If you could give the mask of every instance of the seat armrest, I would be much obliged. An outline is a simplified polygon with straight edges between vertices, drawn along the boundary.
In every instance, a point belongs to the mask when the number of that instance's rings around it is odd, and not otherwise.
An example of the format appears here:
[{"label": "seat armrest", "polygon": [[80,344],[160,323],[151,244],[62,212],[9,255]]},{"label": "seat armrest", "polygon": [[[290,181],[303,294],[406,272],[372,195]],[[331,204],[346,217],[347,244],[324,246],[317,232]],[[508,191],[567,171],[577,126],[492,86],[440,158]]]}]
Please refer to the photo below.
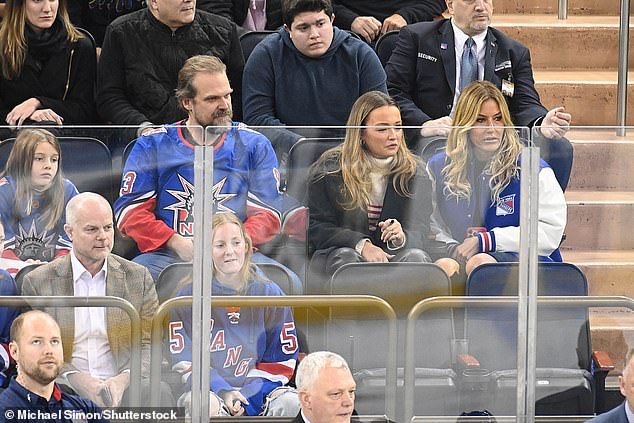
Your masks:
[{"label": "seat armrest", "polygon": [[592,356],[595,371],[599,370],[600,371],[609,371],[614,370],[615,366],[613,361],[609,355],[608,351],[593,351]]},{"label": "seat armrest", "polygon": [[595,386],[595,413],[600,414],[608,410],[605,388],[605,381],[609,371],[613,370],[615,367],[613,362],[607,351],[593,351],[592,356],[592,361],[593,375]]},{"label": "seat armrest", "polygon": [[480,368],[480,364],[478,360],[474,356],[467,354],[459,354],[457,357],[457,364],[460,369],[473,369]]}]

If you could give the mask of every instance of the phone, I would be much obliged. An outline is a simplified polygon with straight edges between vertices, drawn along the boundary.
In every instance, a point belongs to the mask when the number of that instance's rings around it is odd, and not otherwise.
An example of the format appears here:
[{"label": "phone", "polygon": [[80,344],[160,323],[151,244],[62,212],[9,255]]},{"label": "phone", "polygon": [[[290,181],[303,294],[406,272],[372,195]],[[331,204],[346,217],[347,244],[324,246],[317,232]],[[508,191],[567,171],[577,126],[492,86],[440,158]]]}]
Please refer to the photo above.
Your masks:
[{"label": "phone", "polygon": [[105,406],[110,407],[113,405],[113,400],[108,386],[105,386],[100,390],[99,395]]}]

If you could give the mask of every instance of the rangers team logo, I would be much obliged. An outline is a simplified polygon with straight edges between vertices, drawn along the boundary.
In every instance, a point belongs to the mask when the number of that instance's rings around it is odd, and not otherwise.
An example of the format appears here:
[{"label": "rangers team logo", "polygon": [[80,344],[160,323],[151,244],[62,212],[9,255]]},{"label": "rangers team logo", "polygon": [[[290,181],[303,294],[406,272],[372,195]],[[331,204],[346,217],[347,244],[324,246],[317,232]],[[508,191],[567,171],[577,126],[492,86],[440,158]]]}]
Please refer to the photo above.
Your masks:
[{"label": "rangers team logo", "polygon": [[56,247],[56,234],[53,232],[49,233],[46,229],[39,233],[35,223],[33,222],[28,230],[20,224],[18,226],[18,232],[15,236],[14,241],[14,247],[16,255],[23,261],[30,259],[49,262],[55,257]]},{"label": "rangers team logo", "polygon": [[[180,185],[183,190],[169,189],[166,191],[178,200],[164,208],[173,211],[173,228],[181,235],[188,237],[193,236],[193,215],[194,193],[194,185],[181,175],[177,174]],[[237,196],[234,193],[226,194],[221,193],[227,180],[226,176],[216,183],[212,188],[212,192],[214,204],[214,211],[221,212],[233,212],[224,203]]]},{"label": "rangers team logo", "polygon": [[509,215],[514,213],[515,206],[514,201],[516,194],[512,194],[507,196],[500,198],[497,204],[496,209],[496,216],[504,216]]},{"label": "rangers team logo", "polygon": [[240,317],[240,307],[226,307],[225,309],[227,313],[227,316],[229,320],[230,324],[231,324],[235,325],[239,323]]}]

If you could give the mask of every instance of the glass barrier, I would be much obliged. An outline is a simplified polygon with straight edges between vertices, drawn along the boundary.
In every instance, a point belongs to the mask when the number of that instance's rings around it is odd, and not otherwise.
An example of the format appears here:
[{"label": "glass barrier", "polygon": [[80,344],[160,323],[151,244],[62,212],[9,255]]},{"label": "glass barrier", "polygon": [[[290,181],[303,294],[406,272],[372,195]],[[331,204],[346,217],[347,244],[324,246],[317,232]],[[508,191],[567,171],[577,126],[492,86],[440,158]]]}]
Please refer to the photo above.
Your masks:
[{"label": "glass barrier", "polygon": [[[30,127],[18,133],[12,128],[1,127],[0,168],[11,162],[0,188],[6,190],[0,208],[6,238],[2,265],[18,284],[3,295],[120,297],[130,302],[141,318],[142,367],[129,373],[131,325],[125,311],[98,301],[83,308],[45,307],[60,323],[66,362],[92,377],[87,382],[72,375],[57,379],[101,405],[111,404],[144,408],[175,406],[181,416],[189,404],[192,421],[203,421],[217,397],[208,395],[207,385],[234,407],[227,412],[259,414],[269,391],[252,389],[290,382],[298,355],[325,349],[337,352],[347,361],[357,386],[355,409],[362,416],[383,415],[399,422],[488,410],[494,417],[516,415],[518,385],[533,383],[536,415],[589,415],[618,405],[618,379],[634,326],[628,306],[600,307],[563,301],[536,305],[534,353],[517,343],[529,332],[530,302],[518,309],[521,275],[535,274],[537,292],[545,296],[621,295],[634,297],[628,282],[634,235],[626,229],[632,208],[629,170],[631,139],[616,136],[616,128],[571,128],[563,139],[551,139],[525,128],[504,128],[487,121],[473,128],[443,128],[449,137],[408,138],[412,156],[399,144],[401,128],[388,124],[375,127],[271,128],[175,126],[157,127]],[[97,192],[112,206],[113,217],[102,216],[98,200],[68,215],[47,206],[55,202],[63,206],[76,192],[68,182],[54,192],[59,165],[78,192]],[[517,261],[520,248],[519,207],[532,205],[538,210],[528,248],[541,258],[539,267],[502,264]],[[521,144],[538,146],[543,160],[536,170],[537,195],[521,195],[518,161]],[[408,313],[420,299],[451,295],[460,303],[422,313],[411,337],[407,335]],[[395,322],[372,306],[335,304],[335,298],[351,299],[353,295],[373,295],[385,300],[397,318]],[[229,305],[223,297],[237,294],[290,298],[289,304]],[[73,284],[72,258],[61,258],[46,268],[40,264],[68,254],[71,246],[91,277]],[[192,299],[155,320],[158,305],[181,294]],[[616,368],[603,382],[596,377],[610,365],[592,359],[594,350],[606,351]],[[90,283],[99,272],[105,256],[109,256],[106,282],[94,290]],[[490,153],[498,153],[501,135],[517,143],[489,165]],[[149,267],[150,276],[124,260],[116,271],[109,252]],[[415,348],[414,372],[407,373],[406,342]],[[350,172],[339,177],[338,162],[343,154],[350,156]],[[256,267],[253,273],[239,274],[247,251]],[[122,393],[135,382],[138,377],[139,403]],[[355,186],[356,197],[342,194],[343,179]],[[489,185],[489,172],[508,178],[505,183]],[[492,302],[484,306],[470,304],[464,295]],[[414,381],[411,411],[406,400],[409,381]],[[1,335],[8,341],[8,327],[14,316],[9,312]],[[453,160],[463,166],[446,167],[446,144]],[[237,223],[218,220],[217,214],[237,215]],[[235,230],[242,221],[251,241]],[[76,347],[89,337],[95,348]],[[95,236],[77,222],[91,222]],[[485,250],[482,263],[468,260]],[[5,371],[5,387],[16,371]],[[357,206],[377,202],[370,212]],[[238,395],[245,381],[256,383]],[[526,356],[528,372],[517,361]],[[404,177],[387,177],[394,168]],[[151,323],[157,332],[150,343]],[[602,396],[602,382],[609,393]]]}]

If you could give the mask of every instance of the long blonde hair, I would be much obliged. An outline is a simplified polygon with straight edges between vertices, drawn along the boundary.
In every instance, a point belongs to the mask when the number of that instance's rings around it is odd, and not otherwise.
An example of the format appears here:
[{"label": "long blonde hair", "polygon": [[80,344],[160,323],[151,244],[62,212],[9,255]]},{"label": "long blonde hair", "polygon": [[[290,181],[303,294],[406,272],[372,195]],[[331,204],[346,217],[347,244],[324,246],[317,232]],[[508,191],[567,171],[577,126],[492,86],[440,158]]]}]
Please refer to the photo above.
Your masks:
[{"label": "long blonde hair", "polygon": [[[10,80],[20,75],[26,57],[27,45],[27,40],[25,30],[27,24],[26,9],[26,2],[30,0],[7,0],[3,18],[0,24],[0,61],[2,70],[2,74],[5,79]],[[60,20],[67,33],[67,40],[70,42],[75,42],[84,37],[75,27],[71,22],[67,11],[66,0],[59,0],[56,20]]]},{"label": "long blonde hair", "polygon": [[448,159],[448,163],[442,170],[445,183],[444,194],[468,200],[471,196],[471,186],[468,179],[467,170],[474,154],[469,137],[471,127],[475,124],[483,104],[488,100],[494,100],[498,105],[501,113],[504,126],[502,140],[500,146],[486,167],[485,172],[490,175],[489,186],[491,190],[491,199],[495,204],[499,199],[499,195],[514,177],[518,176],[519,168],[517,161],[521,151],[522,145],[516,131],[512,128],[513,124],[505,99],[497,87],[488,81],[474,81],[461,93],[456,106],[456,111],[453,123],[455,127],[451,130],[447,141],[446,152]]},{"label": "long blonde hair", "polygon": [[[330,174],[341,172],[343,180],[342,191],[344,200],[343,207],[350,210],[357,208],[367,210],[372,187],[369,175],[373,169],[372,157],[362,139],[365,129],[360,127],[367,124],[367,119],[371,112],[381,107],[387,106],[399,108],[397,104],[390,96],[379,91],[372,91],[361,95],[353,105],[347,123],[346,135],[343,144],[325,152],[315,164],[314,169],[319,172],[317,178]],[[399,195],[412,197],[408,186],[409,182],[415,175],[420,161],[408,150],[402,131],[398,149],[390,168],[388,175],[392,177],[392,182],[395,190]],[[328,163],[335,161],[336,165],[334,169],[325,169]]]}]

